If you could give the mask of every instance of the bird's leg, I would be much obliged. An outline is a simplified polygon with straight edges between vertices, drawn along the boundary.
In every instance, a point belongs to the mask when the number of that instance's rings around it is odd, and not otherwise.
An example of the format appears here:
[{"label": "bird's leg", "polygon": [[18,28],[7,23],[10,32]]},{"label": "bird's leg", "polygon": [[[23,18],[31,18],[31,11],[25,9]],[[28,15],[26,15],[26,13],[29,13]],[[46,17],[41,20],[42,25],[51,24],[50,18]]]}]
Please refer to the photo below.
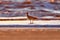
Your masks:
[{"label": "bird's leg", "polygon": [[31,21],[30,19],[30,23],[31,25]]},{"label": "bird's leg", "polygon": [[33,21],[32,19],[32,23],[33,25]]},{"label": "bird's leg", "polygon": [[30,24],[33,24],[33,20],[30,20]]}]

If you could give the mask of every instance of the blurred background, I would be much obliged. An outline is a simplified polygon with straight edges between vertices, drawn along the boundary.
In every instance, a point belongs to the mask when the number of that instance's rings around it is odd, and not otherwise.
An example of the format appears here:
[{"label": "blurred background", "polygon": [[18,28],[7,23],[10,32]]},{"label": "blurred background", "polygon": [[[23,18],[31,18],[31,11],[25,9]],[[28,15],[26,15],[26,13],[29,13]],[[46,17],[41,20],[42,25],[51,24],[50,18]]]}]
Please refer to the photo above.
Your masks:
[{"label": "blurred background", "polygon": [[[60,0],[0,0],[0,17],[17,17],[18,15],[18,17],[22,16],[26,16],[26,12],[29,12],[29,15],[34,16],[40,17],[46,15],[48,14],[46,13],[51,14],[53,13],[48,11],[49,12],[43,12],[47,10],[44,10],[44,8],[54,10],[58,10],[59,12],[60,8]],[[60,17],[60,14],[54,14],[54,16],[59,15]],[[42,10],[44,11],[41,11]]]}]

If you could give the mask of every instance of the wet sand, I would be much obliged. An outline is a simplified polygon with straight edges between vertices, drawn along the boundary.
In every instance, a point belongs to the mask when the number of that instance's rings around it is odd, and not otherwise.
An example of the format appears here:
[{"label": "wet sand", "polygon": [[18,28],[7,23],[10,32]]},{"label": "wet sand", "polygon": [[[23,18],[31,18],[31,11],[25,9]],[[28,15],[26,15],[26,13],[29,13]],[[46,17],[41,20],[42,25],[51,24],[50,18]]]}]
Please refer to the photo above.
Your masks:
[{"label": "wet sand", "polygon": [[22,28],[24,29],[0,29],[0,40],[60,40],[60,29],[33,29],[35,28],[26,29]]}]

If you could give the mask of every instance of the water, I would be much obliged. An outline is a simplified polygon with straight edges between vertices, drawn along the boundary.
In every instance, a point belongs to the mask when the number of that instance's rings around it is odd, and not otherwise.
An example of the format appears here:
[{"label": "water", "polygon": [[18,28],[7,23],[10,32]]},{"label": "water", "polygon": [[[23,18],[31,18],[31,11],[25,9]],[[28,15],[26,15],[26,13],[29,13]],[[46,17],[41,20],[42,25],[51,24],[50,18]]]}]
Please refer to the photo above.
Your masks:
[{"label": "water", "polygon": [[[6,8],[4,5],[4,4],[2,4],[2,8],[0,4],[0,9],[1,11],[0,11],[0,17],[16,17],[19,16],[20,17],[20,16],[27,16],[25,14],[26,12],[24,13],[23,10],[25,10],[25,11],[33,11],[33,10],[31,10],[30,8],[26,7],[25,8],[19,8],[17,6],[23,6],[23,4],[22,5],[20,4],[19,5],[17,3],[16,4],[14,3],[14,4],[7,4],[8,5],[8,7],[10,7],[10,8]],[[47,2],[42,2],[42,3],[39,2],[34,2],[32,1],[32,4],[31,5],[29,4],[27,5],[27,4],[24,4],[25,6],[29,6],[29,5],[32,6],[33,5],[35,11],[37,11],[37,12],[34,12],[31,14],[30,15],[32,15],[32,16],[37,16],[38,17],[44,16],[45,14],[43,15],[43,12],[38,12],[37,10],[41,10],[40,8],[41,8],[41,4],[43,4],[44,5],[44,8],[51,9],[51,10],[54,10],[54,5]],[[8,9],[9,11],[14,11],[14,12],[4,13],[7,12]],[[21,1],[21,2],[25,0],[15,0],[15,1]],[[51,11],[51,13],[49,12],[50,14],[53,13],[52,11]],[[56,11],[57,12],[60,13],[59,11]],[[40,13],[42,13],[41,15]],[[6,11],[4,12],[4,11]],[[55,13],[55,11],[54,12]],[[15,13],[15,12],[17,12]],[[14,1],[14,0],[13,0]],[[30,12],[31,13],[31,12]],[[46,12],[45,12],[46,13]]]}]

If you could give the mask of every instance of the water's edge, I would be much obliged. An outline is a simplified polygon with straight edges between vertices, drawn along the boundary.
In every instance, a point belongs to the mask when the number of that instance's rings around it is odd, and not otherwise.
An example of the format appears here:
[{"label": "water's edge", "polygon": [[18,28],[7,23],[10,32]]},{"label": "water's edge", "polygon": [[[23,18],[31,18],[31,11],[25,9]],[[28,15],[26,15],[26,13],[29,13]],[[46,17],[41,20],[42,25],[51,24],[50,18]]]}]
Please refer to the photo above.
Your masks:
[{"label": "water's edge", "polygon": [[0,25],[0,27],[60,27],[60,25]]}]

